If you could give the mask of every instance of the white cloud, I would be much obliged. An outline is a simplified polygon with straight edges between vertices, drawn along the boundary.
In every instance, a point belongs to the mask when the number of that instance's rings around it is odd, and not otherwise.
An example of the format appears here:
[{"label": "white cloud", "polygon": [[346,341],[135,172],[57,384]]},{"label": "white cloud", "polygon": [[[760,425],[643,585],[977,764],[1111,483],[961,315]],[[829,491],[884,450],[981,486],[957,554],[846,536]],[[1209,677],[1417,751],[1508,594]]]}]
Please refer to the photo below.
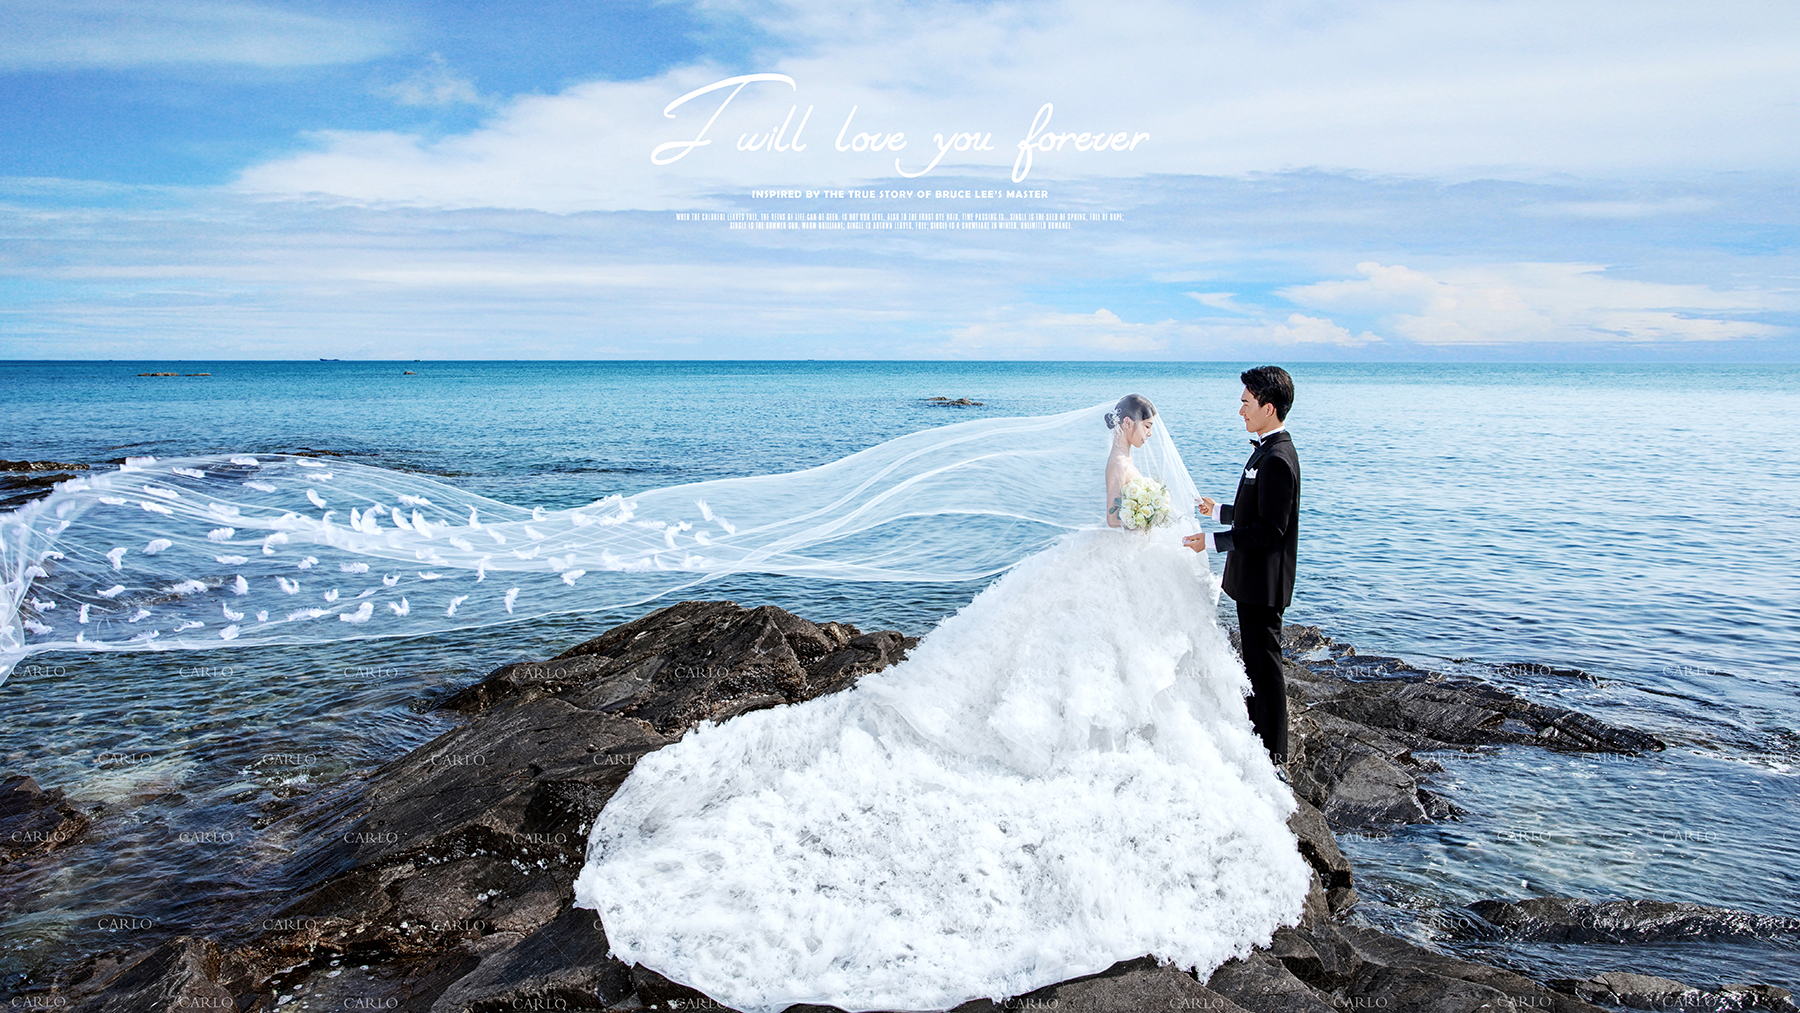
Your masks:
[{"label": "white cloud", "polygon": [[1129,322],[1103,307],[1090,314],[1049,311],[994,315],[988,320],[955,328],[938,353],[960,358],[1198,358],[1231,353],[1244,353],[1273,346],[1290,347],[1305,346],[1357,347],[1381,340],[1372,334],[1355,335],[1330,320],[1293,313],[1284,320],[1226,321],[1179,321]]},{"label": "white cloud", "polygon": [[294,67],[362,62],[384,54],[392,47],[387,29],[361,20],[316,16],[259,4],[210,0],[9,0],[0,10],[0,70],[26,70],[232,64],[268,67]]},{"label": "white cloud", "polygon": [[1404,266],[1365,262],[1356,266],[1361,278],[1320,282],[1281,289],[1278,293],[1295,304],[1315,309],[1371,315],[1379,319],[1379,326],[1405,339],[1427,345],[1487,345],[1526,342],[1578,343],[1716,341],[1772,337],[1788,333],[1786,328],[1735,318],[1745,314],[1791,309],[1800,304],[1790,293],[1755,290],[1719,290],[1698,285],[1637,281],[1608,277],[1600,264],[1536,263],[1449,268],[1429,273]]},{"label": "white cloud", "polygon": [[1203,304],[1212,308],[1236,314],[1254,314],[1258,311],[1254,308],[1238,304],[1234,301],[1235,293],[1216,292],[1212,293],[1188,292],[1188,296]]},{"label": "white cloud", "polygon": [[482,100],[472,81],[454,74],[441,54],[433,53],[426,64],[409,78],[380,90],[403,106],[441,106],[465,104],[481,104]]},{"label": "white cloud", "polygon": [[[0,180],[0,232],[20,240],[0,247],[0,358],[133,357],[362,357],[577,358],[590,357],[1133,359],[1342,359],[1543,357],[1548,340],[1559,358],[1615,354],[1618,344],[1638,340],[1646,356],[1793,358],[1800,329],[1800,253],[1734,246],[1738,236],[1793,232],[1792,176],[1717,183],[1718,209],[1639,224],[1521,215],[1529,206],[1636,199],[1637,184],[1542,183],[1458,187],[1320,173],[1246,180],[1190,178],[1095,184],[1127,209],[1123,222],[1081,223],[1069,231],[748,232],[653,211],[556,215],[533,211],[380,209],[344,201],[268,201],[212,191]],[[1627,280],[1593,263],[1631,264]]]},{"label": "white cloud", "polygon": [[1606,220],[1631,220],[1674,215],[1699,214],[1715,209],[1718,205],[1717,200],[1688,196],[1662,199],[1557,202],[1526,208],[1528,213],[1546,216],[1561,216]]},{"label": "white cloud", "polygon": [[[843,186],[871,179],[897,184],[932,161],[935,135],[980,134],[992,150],[947,153],[934,176],[956,168],[1007,186],[1018,148],[1041,105],[1053,104],[1052,132],[1149,134],[1132,152],[1036,151],[1030,180],[1163,174],[1236,174],[1314,165],[1383,173],[1441,174],[1781,168],[1800,160],[1800,107],[1787,98],[1800,89],[1800,6],[1744,0],[1711,5],[1613,0],[1580,5],[1417,0],[1375,5],[1280,3],[1189,4],[1171,0],[972,5],[945,0],[899,5],[759,1],[742,5],[710,2],[702,10],[745,20],[772,43],[752,69],[792,76],[797,88],[760,84],[740,94],[714,125],[708,144],[671,166],[652,168],[648,153],[660,142],[694,137],[714,106],[699,101],[664,119],[661,109],[677,96],[731,74],[709,63],[682,67],[648,80],[585,83],[553,96],[516,97],[477,131],[438,142],[391,134],[321,133],[321,151],[257,167],[244,175],[245,186],[279,192],[330,192],[361,200],[565,210],[690,205],[712,187]],[[736,144],[776,129],[794,106],[813,109],[801,152],[739,151]],[[904,134],[901,152],[837,152],[836,137],[855,108],[849,133]]]}]

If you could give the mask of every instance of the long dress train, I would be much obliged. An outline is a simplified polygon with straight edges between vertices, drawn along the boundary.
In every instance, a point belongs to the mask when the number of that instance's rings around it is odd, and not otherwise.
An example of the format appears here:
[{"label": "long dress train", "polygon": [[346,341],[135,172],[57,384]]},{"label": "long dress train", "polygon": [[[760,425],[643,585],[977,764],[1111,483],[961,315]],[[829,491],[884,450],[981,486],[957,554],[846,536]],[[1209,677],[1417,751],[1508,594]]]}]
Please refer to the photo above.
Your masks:
[{"label": "long dress train", "polygon": [[598,910],[614,955],[700,989],[726,1006],[761,1013],[808,1001],[850,1009],[946,1009],[974,997],[1010,997],[1148,953],[1204,974],[1298,919],[1310,877],[1284,820],[1295,808],[1245,715],[1248,680],[1213,617],[1218,588],[1201,557],[1180,546],[1177,532],[1075,531],[1017,566],[926,637],[906,660],[835,695],[702,726],[642,760],[596,820],[576,889],[577,905]]}]

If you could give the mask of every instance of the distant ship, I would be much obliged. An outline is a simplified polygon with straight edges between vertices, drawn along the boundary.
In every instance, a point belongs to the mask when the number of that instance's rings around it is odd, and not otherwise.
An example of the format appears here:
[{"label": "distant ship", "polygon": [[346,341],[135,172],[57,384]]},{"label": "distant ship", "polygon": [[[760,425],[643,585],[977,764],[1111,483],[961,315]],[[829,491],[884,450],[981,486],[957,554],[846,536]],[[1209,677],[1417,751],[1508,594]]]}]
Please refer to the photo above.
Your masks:
[{"label": "distant ship", "polygon": [[318,361],[330,362],[334,362],[341,361],[341,359],[335,358],[327,358],[321,357]]}]

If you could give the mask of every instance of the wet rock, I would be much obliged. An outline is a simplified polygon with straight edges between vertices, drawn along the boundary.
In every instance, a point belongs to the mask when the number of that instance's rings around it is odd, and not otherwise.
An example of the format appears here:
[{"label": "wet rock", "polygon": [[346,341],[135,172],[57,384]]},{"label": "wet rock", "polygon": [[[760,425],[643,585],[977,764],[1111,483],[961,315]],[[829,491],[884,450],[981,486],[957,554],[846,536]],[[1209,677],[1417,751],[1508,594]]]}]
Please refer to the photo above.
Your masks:
[{"label": "wet rock", "polygon": [[87,464],[46,461],[22,461],[0,460],[0,473],[25,473],[88,470]]},{"label": "wet rock", "polygon": [[[730,602],[683,602],[606,632],[547,661],[507,665],[443,703],[473,719],[356,782],[322,793],[263,831],[262,839],[293,854],[282,874],[294,887],[279,908],[265,912],[245,941],[245,951],[268,964],[316,959],[322,954],[362,955],[377,961],[416,957],[510,933],[526,949],[485,956],[467,1001],[504,993],[528,959],[566,934],[604,940],[590,915],[569,914],[569,887],[584,858],[586,830],[639,757],[677,738],[696,723],[842,690],[863,674],[893,663],[914,641],[892,632],[865,634],[841,623],[813,624],[776,608],[747,609]],[[579,968],[529,987],[563,995],[577,978],[622,982],[626,971],[605,959],[603,944]]]},{"label": "wet rock", "polygon": [[1292,973],[1281,961],[1268,951],[1257,950],[1247,958],[1229,960],[1214,971],[1205,986],[1253,1013],[1335,1013],[1334,995],[1312,987]]},{"label": "wet rock", "polygon": [[1008,1000],[992,1008],[1008,1013],[1035,1009],[1087,1013],[1139,1013],[1143,1011],[1207,1011],[1211,1013],[1239,1013],[1245,1009],[1223,994],[1197,982],[1192,975],[1145,957],[1119,963],[1099,974],[1073,979]]},{"label": "wet rock", "polygon": [[636,721],[582,709],[551,698],[525,700],[450,731],[377,771],[366,780],[326,794],[263,831],[264,839],[295,853],[284,872],[294,897],[257,923],[274,927],[260,934],[253,947],[268,961],[290,961],[322,952],[417,956],[497,931],[530,933],[563,911],[584,851],[586,829],[639,756],[669,741]]},{"label": "wet rock", "polygon": [[0,775],[0,867],[58,849],[78,840],[90,825],[90,817],[65,800],[63,789],[42,790],[32,777],[21,774]]},{"label": "wet rock", "polygon": [[1503,745],[1528,745],[1559,750],[1634,753],[1662,749],[1664,743],[1640,731],[1613,726],[1578,712],[1534,703],[1496,686],[1471,679],[1455,679],[1414,667],[1400,659],[1362,655],[1326,636],[1317,627],[1289,626],[1283,630],[1284,668],[1290,707],[1290,775],[1296,795],[1316,806],[1336,828],[1418,823],[1459,818],[1463,811],[1422,783],[1442,767],[1421,752]]},{"label": "wet rock", "polygon": [[1313,888],[1309,893],[1303,924],[1311,926],[1321,919],[1341,915],[1356,904],[1357,896],[1353,885],[1352,867],[1337,846],[1335,836],[1321,812],[1303,800],[1297,800],[1298,806],[1287,822],[1289,829],[1296,835],[1299,851],[1313,868]]},{"label": "wet rock", "polygon": [[1793,1011],[1796,1007],[1788,990],[1767,985],[1727,985],[1714,992],[1667,978],[1623,972],[1607,972],[1582,980],[1555,980],[1549,983],[1559,990],[1593,1003],[1601,1003],[1633,1009],[1664,1010],[1756,1010]]},{"label": "wet rock", "polygon": [[[252,967],[223,953],[213,940],[191,936],[181,936],[124,958],[92,958],[79,964],[65,981],[58,982],[55,990],[44,994],[38,1008],[70,1009],[82,1013],[154,1013],[182,1009],[220,1009],[255,1013],[274,1008],[274,996],[256,994],[262,983]],[[239,995],[245,995],[247,1002],[239,1005]]]},{"label": "wet rock", "polygon": [[808,699],[850,687],[858,677],[898,661],[918,641],[891,631],[863,634],[856,627],[838,623],[814,624],[770,605],[748,610],[731,602],[682,602],[618,627],[546,661],[511,664],[444,701],[443,708],[476,714],[503,700],[555,696],[582,708],[643,720],[663,735],[677,735],[703,720],[719,721],[750,710]]},{"label": "wet rock", "polygon": [[1484,900],[1468,906],[1501,938],[1560,943],[1608,943],[1761,941],[1773,938],[1800,938],[1800,918],[1756,914],[1740,910],[1689,903],[1648,900],[1617,900],[1597,902],[1565,897],[1541,897],[1520,901]]},{"label": "wet rock", "polygon": [[527,935],[508,934],[485,937],[488,946],[475,968],[456,980],[431,1007],[433,1013],[495,1013],[502,1010],[601,1010],[631,994],[635,986],[631,968],[608,956],[608,944],[594,912],[570,907],[555,919]]},{"label": "wet rock", "polygon": [[1284,650],[1291,656],[1306,657],[1301,672],[1294,674],[1298,697],[1308,710],[1320,710],[1385,734],[1416,749],[1499,744],[1534,745],[1565,751],[1631,753],[1661,750],[1665,744],[1645,732],[1611,725],[1575,711],[1530,701],[1492,684],[1419,669],[1400,659],[1357,654],[1323,635],[1316,627],[1284,628]]},{"label": "wet rock", "polygon": [[17,510],[30,501],[49,495],[57,484],[80,476],[75,472],[87,470],[87,465],[56,462],[0,461],[0,512]]},{"label": "wet rock", "polygon": [[1509,970],[1439,954],[1372,929],[1333,922],[1312,927],[1284,928],[1275,934],[1268,953],[1299,981],[1317,993],[1330,995],[1338,1007],[1437,1011],[1532,1008],[1568,1013],[1598,1013],[1593,1006],[1550,989]]}]

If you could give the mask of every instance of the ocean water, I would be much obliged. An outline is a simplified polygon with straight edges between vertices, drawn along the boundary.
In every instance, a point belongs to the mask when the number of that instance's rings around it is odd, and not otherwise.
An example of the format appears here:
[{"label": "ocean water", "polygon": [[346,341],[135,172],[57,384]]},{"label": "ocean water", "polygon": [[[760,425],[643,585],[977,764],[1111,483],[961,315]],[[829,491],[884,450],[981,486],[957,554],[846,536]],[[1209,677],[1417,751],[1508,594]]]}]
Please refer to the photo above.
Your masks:
[{"label": "ocean water", "polygon": [[[1436,787],[1470,812],[1464,820],[1344,838],[1365,899],[1356,917],[1427,944],[1517,965],[1542,978],[1633,968],[1705,985],[1754,979],[1800,989],[1800,952],[1793,940],[1633,949],[1505,945],[1460,939],[1458,908],[1480,898],[1562,895],[1690,900],[1800,918],[1800,471],[1800,366],[1289,364],[1299,395],[1289,422],[1304,468],[1300,583],[1287,621],[1314,624],[1362,650],[1492,679],[1519,693],[1656,733],[1670,748],[1651,757],[1563,756],[1526,748],[1445,754]],[[319,451],[426,475],[511,503],[555,509],[668,484],[811,467],[920,428],[987,414],[1048,414],[1141,392],[1153,398],[1202,490],[1228,497],[1248,447],[1236,410],[1241,364],[192,362],[0,363],[0,458],[105,464],[128,456]],[[0,920],[0,972],[9,980],[70,953],[210,930],[235,916],[207,895],[268,888],[256,833],[273,804],[398,755],[449,727],[428,702],[511,659],[552,654],[650,606],[417,640],[179,654],[37,655],[0,686],[0,770],[26,772],[101,814],[86,842],[46,868],[6,869],[33,901]],[[810,618],[922,633],[981,590],[977,585],[845,584],[743,577],[704,588],[705,596],[779,605]],[[980,407],[931,407],[932,395],[978,399]],[[149,371],[208,372],[210,377],[137,377]]]}]

